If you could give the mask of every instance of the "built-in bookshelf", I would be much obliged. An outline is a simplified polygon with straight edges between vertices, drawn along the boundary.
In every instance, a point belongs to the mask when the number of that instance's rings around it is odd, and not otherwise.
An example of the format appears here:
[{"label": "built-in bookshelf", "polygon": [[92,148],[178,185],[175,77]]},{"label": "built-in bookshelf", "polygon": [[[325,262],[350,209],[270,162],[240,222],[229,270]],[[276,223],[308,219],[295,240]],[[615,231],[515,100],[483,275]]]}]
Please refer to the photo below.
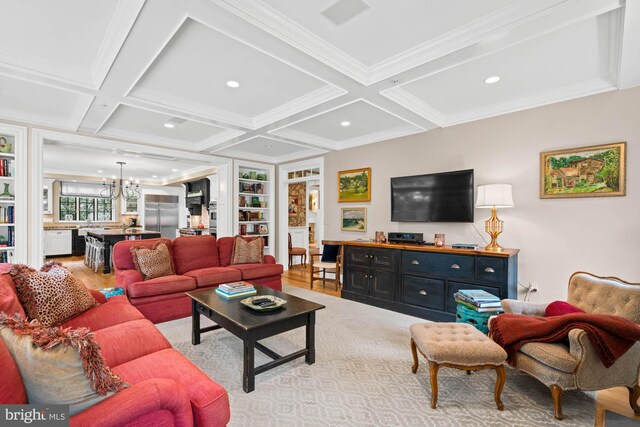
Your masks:
[{"label": "built-in bookshelf", "polygon": [[27,130],[23,127],[0,123],[0,263],[23,263],[27,262],[26,228],[27,178],[25,149]]},{"label": "built-in bookshelf", "polygon": [[248,236],[260,236],[264,239],[265,249],[265,254],[275,254],[274,247],[275,226],[274,217],[274,166],[266,164],[236,160],[234,164],[235,183],[234,198],[234,227],[236,234]]}]

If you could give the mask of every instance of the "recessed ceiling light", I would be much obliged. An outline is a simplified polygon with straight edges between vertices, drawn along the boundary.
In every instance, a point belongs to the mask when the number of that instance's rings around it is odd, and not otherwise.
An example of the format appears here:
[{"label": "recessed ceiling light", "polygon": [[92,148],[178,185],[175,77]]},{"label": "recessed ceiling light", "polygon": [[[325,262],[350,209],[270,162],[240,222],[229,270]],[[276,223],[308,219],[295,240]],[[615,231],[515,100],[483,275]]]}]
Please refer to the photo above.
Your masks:
[{"label": "recessed ceiling light", "polygon": [[73,181],[72,179],[72,182],[76,182],[78,181],[74,179]]},{"label": "recessed ceiling light", "polygon": [[227,86],[231,88],[238,88],[240,86],[239,82],[232,80],[226,82]]},{"label": "recessed ceiling light", "polygon": [[152,178],[156,178],[159,176],[156,175],[152,175]]},{"label": "recessed ceiling light", "polygon": [[103,173],[103,171],[102,170],[98,170],[97,173]]},{"label": "recessed ceiling light", "polygon": [[485,79],[485,83],[488,84],[492,84],[497,82],[501,79],[500,78],[499,76],[492,76]]},{"label": "recessed ceiling light", "polygon": [[178,172],[178,169],[174,168],[173,170],[172,168],[172,172]]},{"label": "recessed ceiling light", "polygon": [[266,148],[273,148],[273,145],[269,144],[270,145],[265,145]]},{"label": "recessed ceiling light", "polygon": [[171,129],[175,127],[176,126],[172,123],[166,122],[168,123],[164,123],[164,127],[169,128]]},{"label": "recessed ceiling light", "polygon": [[339,124],[341,124],[341,126],[346,127],[350,126],[351,122],[350,124],[350,121],[343,121]]}]

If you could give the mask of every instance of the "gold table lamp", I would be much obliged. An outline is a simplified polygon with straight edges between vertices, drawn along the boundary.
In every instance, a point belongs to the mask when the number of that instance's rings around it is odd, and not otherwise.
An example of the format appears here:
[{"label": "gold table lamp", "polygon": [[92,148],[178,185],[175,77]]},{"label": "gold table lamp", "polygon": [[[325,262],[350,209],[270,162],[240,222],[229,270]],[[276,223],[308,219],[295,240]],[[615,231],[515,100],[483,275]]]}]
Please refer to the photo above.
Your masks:
[{"label": "gold table lamp", "polygon": [[509,208],[514,207],[511,184],[488,184],[486,185],[479,185],[477,188],[476,208],[487,208],[491,209],[491,218],[485,222],[485,230],[491,237],[491,241],[484,250],[500,252],[504,249],[497,243],[498,235],[502,233],[503,229],[503,221],[497,217],[497,208]]}]

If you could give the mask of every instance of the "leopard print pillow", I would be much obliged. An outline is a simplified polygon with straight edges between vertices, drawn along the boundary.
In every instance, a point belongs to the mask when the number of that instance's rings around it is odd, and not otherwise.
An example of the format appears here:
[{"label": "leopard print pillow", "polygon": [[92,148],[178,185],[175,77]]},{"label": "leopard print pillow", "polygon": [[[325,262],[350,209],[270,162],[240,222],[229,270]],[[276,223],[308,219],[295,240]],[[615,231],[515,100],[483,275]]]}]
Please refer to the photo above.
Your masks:
[{"label": "leopard print pillow", "polygon": [[29,319],[36,319],[44,326],[58,325],[69,319],[78,315],[98,304],[82,281],[72,275],[70,271],[58,263],[53,262],[47,264],[37,271],[25,265],[17,265],[12,268],[10,274],[14,282],[19,299]]},{"label": "leopard print pillow", "polygon": [[145,281],[155,278],[176,274],[173,266],[173,262],[167,245],[163,242],[157,242],[151,249],[134,246],[130,248],[136,268],[140,273]]},{"label": "leopard print pillow", "polygon": [[235,236],[231,264],[242,264],[263,263],[263,252],[264,246],[262,238],[246,239],[241,236]]}]

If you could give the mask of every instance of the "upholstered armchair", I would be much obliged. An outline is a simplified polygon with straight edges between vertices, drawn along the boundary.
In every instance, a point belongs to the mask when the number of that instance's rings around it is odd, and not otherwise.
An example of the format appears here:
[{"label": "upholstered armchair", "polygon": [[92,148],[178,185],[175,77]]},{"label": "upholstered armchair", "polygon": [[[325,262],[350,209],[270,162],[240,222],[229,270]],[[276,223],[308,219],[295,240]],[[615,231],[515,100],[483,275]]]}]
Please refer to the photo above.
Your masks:
[{"label": "upholstered armchair", "polygon": [[[569,332],[568,343],[528,343],[522,346],[515,356],[515,367],[520,370],[534,377],[550,388],[553,400],[555,417],[562,420],[562,395],[564,390],[600,390],[613,387],[624,386],[628,388],[630,405],[636,414],[640,416],[640,407],[637,402],[640,397],[639,375],[640,371],[640,342],[636,342],[632,347],[609,368],[605,368],[584,330],[574,329]],[[569,281],[567,302],[587,312],[597,314],[610,314],[625,317],[640,324],[640,284],[631,284],[616,278],[609,277],[605,278],[582,272],[573,273]],[[544,316],[546,305],[506,299],[502,301],[502,306],[506,313],[520,314],[534,316]]]}]

